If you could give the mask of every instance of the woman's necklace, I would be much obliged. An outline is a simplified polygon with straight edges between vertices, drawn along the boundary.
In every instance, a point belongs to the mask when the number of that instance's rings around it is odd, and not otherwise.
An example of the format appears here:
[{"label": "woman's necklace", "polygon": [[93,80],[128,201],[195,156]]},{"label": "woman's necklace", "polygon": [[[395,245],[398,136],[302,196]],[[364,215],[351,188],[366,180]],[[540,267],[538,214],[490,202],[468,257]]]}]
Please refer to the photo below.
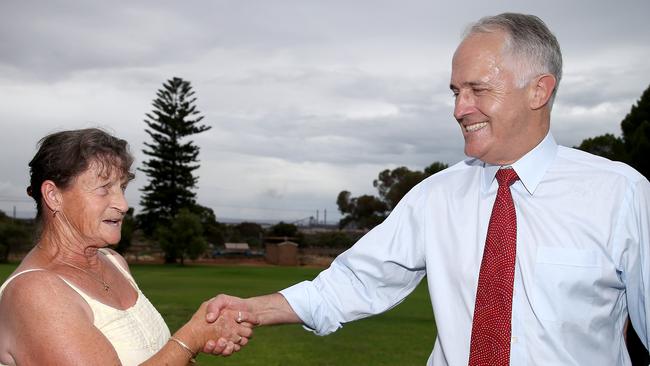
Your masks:
[{"label": "woman's necklace", "polygon": [[[103,275],[100,274],[100,277],[99,277],[93,273],[80,267],[67,262],[61,259],[58,259],[61,263],[73,268],[77,269],[85,273],[93,279],[103,285],[103,288],[107,293],[110,289],[110,285],[103,279]],[[35,246],[39,248],[39,249],[44,250],[44,249],[40,244],[40,243]]]},{"label": "woman's necklace", "polygon": [[58,259],[60,262],[68,266],[79,270],[85,273],[98,282],[102,284],[105,291],[108,292],[110,289],[110,285],[103,280],[103,276],[99,277],[93,273],[80,267],[67,262],[60,259]]}]

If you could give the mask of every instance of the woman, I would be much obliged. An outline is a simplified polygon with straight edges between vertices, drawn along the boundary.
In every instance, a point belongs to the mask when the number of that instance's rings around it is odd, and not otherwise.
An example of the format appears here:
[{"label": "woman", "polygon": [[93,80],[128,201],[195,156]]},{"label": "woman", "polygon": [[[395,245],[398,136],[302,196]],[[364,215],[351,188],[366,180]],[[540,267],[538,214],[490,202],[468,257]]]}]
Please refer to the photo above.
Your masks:
[{"label": "woman", "polygon": [[134,177],[130,170],[133,159],[129,153],[126,141],[113,137],[97,128],[54,133],[41,140],[39,150],[29,164],[31,177],[28,193],[36,201],[37,219],[41,227],[36,246],[31,250],[0,290],[0,365],[186,365],[203,347],[212,352],[215,339],[219,339],[215,353],[229,354],[243,346],[252,333],[253,314],[224,312],[216,325],[205,323],[205,302],[189,321],[172,336],[162,318],[136,285],[123,257],[106,247],[119,242],[122,219],[128,207],[124,195],[127,183]]}]

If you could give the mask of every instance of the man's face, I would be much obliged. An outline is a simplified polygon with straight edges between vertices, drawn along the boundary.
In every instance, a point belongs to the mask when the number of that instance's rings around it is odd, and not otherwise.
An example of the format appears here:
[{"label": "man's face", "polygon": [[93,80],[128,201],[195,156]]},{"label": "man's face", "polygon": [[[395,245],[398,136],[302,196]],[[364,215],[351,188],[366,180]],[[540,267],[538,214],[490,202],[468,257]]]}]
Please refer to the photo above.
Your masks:
[{"label": "man's face", "polygon": [[512,67],[502,52],[504,41],[504,34],[500,32],[493,33],[479,33],[468,36],[459,46],[453,57],[450,87],[455,97],[454,116],[461,128],[465,142],[465,154],[491,164],[502,165],[512,164],[526,152],[521,150],[529,146],[531,138],[536,139],[537,135],[531,133],[526,88],[517,88]]}]

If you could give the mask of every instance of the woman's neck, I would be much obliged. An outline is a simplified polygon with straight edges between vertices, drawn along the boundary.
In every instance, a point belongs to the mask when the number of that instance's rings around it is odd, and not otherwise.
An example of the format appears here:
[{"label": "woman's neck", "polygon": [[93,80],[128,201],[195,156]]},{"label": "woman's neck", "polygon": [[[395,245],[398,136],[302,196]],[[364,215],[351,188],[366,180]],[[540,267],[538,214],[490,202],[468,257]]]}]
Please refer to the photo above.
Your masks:
[{"label": "woman's neck", "polygon": [[50,260],[71,263],[79,266],[88,267],[94,267],[98,265],[98,247],[89,245],[78,235],[73,235],[66,230],[64,231],[45,225],[36,246],[43,251],[45,255],[49,256]]}]

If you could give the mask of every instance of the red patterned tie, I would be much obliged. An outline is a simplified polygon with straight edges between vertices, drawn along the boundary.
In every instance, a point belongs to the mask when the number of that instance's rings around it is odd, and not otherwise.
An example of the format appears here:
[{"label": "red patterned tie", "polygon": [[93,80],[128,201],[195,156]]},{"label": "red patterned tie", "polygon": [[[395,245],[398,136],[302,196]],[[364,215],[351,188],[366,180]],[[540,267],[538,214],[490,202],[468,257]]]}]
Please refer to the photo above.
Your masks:
[{"label": "red patterned tie", "polygon": [[514,169],[500,169],[496,175],[499,186],[489,223],[487,237],[480,269],[472,329],[469,362],[469,366],[508,366],[510,355],[511,321],[516,247],[516,213],[509,186],[519,179]]}]

